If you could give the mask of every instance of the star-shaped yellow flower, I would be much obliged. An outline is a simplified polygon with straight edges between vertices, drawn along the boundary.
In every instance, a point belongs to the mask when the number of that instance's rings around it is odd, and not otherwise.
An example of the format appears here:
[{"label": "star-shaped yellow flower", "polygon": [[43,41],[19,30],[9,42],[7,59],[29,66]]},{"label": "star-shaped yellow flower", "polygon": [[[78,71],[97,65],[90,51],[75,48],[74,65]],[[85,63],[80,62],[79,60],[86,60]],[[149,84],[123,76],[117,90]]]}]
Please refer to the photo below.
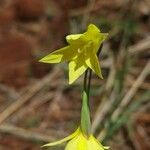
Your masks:
[{"label": "star-shaped yellow flower", "polygon": [[109,34],[103,33],[101,33],[99,29],[93,24],[90,24],[86,32],[82,34],[74,34],[66,36],[66,39],[69,45],[63,48],[57,50],[46,56],[40,60],[41,62],[48,63],[59,63],[65,61],[69,62],[69,84],[73,83],[76,79],[80,77],[86,70],[88,68],[92,69],[100,78],[102,78],[101,69],[99,63],[99,61],[97,55],[98,50],[103,41],[105,40],[108,35]]},{"label": "star-shaped yellow flower", "polygon": [[102,150],[109,149],[109,147],[106,147],[101,144],[93,135],[91,135],[88,137],[85,136],[80,129],[79,127],[74,133],[67,137],[59,141],[55,142],[49,143],[43,146],[43,147],[48,146],[53,146],[61,144],[67,141],[69,141],[66,146],[65,149],[66,150]]}]

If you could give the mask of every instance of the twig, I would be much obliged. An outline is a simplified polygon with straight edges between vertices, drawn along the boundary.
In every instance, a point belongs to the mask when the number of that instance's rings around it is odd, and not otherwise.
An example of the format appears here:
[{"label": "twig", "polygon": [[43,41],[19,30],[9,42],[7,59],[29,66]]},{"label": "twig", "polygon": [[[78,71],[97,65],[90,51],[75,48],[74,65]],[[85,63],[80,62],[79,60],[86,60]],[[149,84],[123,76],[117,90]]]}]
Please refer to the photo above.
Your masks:
[{"label": "twig", "polygon": [[144,68],[142,72],[137,79],[127,94],[125,95],[117,109],[115,110],[112,116],[112,120],[115,120],[117,118],[124,108],[124,107],[128,106],[127,105],[131,100],[134,95],[137,91],[140,86],[150,72],[150,61],[149,61]]},{"label": "twig", "polygon": [[143,52],[145,50],[149,49],[150,47],[150,37],[147,37],[147,38],[139,42],[139,43],[129,47],[128,52],[129,50],[129,53],[133,55],[133,54]]},{"label": "twig", "polygon": [[51,113],[55,108],[54,106],[55,106],[61,101],[63,96],[62,94],[62,90],[61,87],[62,89],[61,85],[55,92],[53,95],[54,98],[49,105],[47,111],[46,111],[44,116],[45,116],[43,119],[43,120],[40,125],[41,128],[47,128],[49,124],[49,120],[50,118],[49,117]]},{"label": "twig", "polygon": [[149,110],[150,106],[150,103],[143,105],[143,107],[139,108],[138,113],[142,113],[146,111],[144,110]]},{"label": "twig", "polygon": [[110,60],[111,63],[110,70],[106,84],[106,91],[110,91],[110,89],[112,89],[115,77],[116,73],[115,63],[114,60],[113,56],[111,56],[111,62]]},{"label": "twig", "polygon": [[[128,78],[127,76],[127,82],[124,84],[128,87],[131,87],[135,82],[135,81],[134,77],[129,76]],[[147,82],[143,82],[139,88],[145,90],[146,90],[150,89],[150,83]]]},{"label": "twig", "polygon": [[[52,92],[48,92],[50,93],[43,93],[46,95],[40,96],[38,94],[34,97],[36,98],[31,101],[34,101],[30,103],[32,104],[26,106],[22,108],[18,111],[16,112],[15,117],[15,122],[16,122],[21,119],[25,116],[29,114],[31,111],[32,109],[32,111],[36,111],[38,108],[39,107],[46,103],[47,103],[52,100],[53,96],[54,98],[54,93]],[[38,100],[37,98],[38,96]]]},{"label": "twig", "polygon": [[9,98],[13,99],[13,100],[19,97],[19,95],[15,90],[11,88],[6,86],[7,85],[0,84],[0,90]]},{"label": "twig", "polygon": [[7,124],[1,124],[0,127],[0,131],[1,133],[5,133],[14,135],[18,137],[22,137],[21,138],[33,141],[37,141],[48,142],[54,139],[54,137],[49,136],[39,133],[38,133],[31,131],[21,128],[17,127]]},{"label": "twig", "polygon": [[57,69],[56,69],[51,73],[50,73],[43,78],[43,79],[36,83],[32,86],[31,87],[28,91],[23,94],[13,103],[4,110],[0,115],[0,124],[5,120],[16,111],[24,104],[28,101],[38,92],[45,86],[48,84],[50,84],[51,81],[58,75],[60,75],[57,73],[61,72]]}]

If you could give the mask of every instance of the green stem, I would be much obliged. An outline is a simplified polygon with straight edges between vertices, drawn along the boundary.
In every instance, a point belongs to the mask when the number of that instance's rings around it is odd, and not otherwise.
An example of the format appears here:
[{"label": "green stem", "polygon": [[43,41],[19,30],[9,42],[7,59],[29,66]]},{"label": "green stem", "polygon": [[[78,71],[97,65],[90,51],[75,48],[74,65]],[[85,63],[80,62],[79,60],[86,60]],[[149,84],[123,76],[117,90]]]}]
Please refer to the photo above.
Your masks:
[{"label": "green stem", "polygon": [[85,136],[89,136],[91,132],[91,120],[90,116],[89,101],[90,85],[91,75],[88,78],[88,74],[91,74],[90,72],[92,71],[89,69],[87,69],[86,73],[85,71],[84,82],[83,90],[82,101],[81,116],[81,128],[82,132]]}]

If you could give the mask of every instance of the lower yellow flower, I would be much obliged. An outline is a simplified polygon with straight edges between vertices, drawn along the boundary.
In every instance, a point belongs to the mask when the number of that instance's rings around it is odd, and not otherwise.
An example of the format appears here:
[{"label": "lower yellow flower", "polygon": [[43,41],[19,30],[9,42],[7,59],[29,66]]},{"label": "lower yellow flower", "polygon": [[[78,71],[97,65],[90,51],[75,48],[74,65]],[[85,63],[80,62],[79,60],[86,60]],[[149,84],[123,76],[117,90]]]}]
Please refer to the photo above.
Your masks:
[{"label": "lower yellow flower", "polygon": [[64,142],[69,141],[67,145],[66,146],[65,150],[104,150],[109,148],[110,147],[106,147],[101,144],[93,135],[91,135],[88,137],[87,137],[84,135],[83,134],[80,128],[78,128],[74,133],[67,137],[59,141],[55,142],[49,143],[43,146],[43,147],[48,146],[53,146],[61,144]]}]

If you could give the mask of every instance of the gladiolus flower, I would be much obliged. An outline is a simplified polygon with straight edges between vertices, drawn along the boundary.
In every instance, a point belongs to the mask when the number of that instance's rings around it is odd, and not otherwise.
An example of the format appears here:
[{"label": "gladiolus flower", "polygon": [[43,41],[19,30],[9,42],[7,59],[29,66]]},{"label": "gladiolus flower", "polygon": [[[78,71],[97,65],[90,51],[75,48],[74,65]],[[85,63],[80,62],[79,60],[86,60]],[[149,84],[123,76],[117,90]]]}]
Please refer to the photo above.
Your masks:
[{"label": "gladiolus flower", "polygon": [[105,40],[108,35],[109,34],[103,33],[101,33],[99,29],[93,24],[90,24],[88,27],[87,31],[82,34],[73,34],[66,36],[66,39],[69,45],[63,48],[57,50],[46,56],[40,60],[40,62],[49,63],[59,63],[65,61],[69,62],[69,84],[73,83],[76,79],[80,77],[86,70],[88,68],[92,69],[101,79],[102,77],[101,70],[99,62],[97,55],[98,50],[103,41]]}]

